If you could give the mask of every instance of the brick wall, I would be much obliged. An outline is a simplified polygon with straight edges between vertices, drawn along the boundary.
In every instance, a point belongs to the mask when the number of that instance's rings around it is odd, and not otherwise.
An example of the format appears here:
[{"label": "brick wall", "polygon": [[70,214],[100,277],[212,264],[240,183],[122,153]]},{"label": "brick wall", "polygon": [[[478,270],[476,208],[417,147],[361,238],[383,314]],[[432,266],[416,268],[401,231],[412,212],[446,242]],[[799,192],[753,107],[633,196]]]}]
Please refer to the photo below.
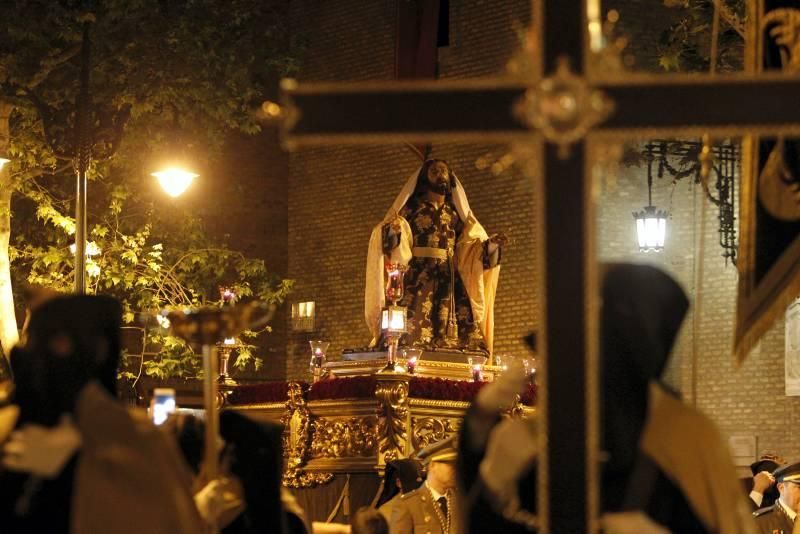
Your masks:
[{"label": "brick wall", "polygon": [[[263,259],[270,271],[285,277],[288,271],[288,200],[287,187],[289,167],[287,154],[280,149],[278,132],[273,129],[266,129],[256,136],[233,135],[227,140],[220,166],[210,170],[209,176],[200,178],[203,198],[214,202],[203,201],[203,212],[209,231],[219,239],[227,242],[232,249],[241,251],[249,257]],[[272,332],[261,336],[257,344],[257,355],[263,359],[264,367],[256,373],[252,368],[236,374],[236,378],[268,380],[285,378],[284,354],[286,343],[286,315],[284,306],[279,309],[271,324]]]}]

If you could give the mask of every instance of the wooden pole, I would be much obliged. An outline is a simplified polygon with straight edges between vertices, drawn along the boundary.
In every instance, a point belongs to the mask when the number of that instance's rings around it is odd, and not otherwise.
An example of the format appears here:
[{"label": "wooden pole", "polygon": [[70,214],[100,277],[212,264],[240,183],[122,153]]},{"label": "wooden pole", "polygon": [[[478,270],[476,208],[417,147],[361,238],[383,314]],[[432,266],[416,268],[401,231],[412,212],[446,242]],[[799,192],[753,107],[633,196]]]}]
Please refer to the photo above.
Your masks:
[{"label": "wooden pole", "polygon": [[[211,482],[219,476],[219,453],[218,449],[219,435],[219,418],[217,398],[218,394],[217,379],[217,350],[216,345],[204,344],[202,348],[204,375],[204,406],[205,410],[204,463],[203,471],[207,482]],[[213,533],[218,532],[216,521],[209,523],[208,532]]]}]

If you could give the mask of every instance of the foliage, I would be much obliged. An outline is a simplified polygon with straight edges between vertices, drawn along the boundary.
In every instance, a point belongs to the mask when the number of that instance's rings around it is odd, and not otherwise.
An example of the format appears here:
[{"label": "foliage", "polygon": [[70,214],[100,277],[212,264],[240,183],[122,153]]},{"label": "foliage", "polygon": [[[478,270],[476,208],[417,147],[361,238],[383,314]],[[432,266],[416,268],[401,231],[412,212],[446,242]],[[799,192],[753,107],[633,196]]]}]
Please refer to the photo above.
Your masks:
[{"label": "foliage", "polygon": [[[712,26],[714,11],[714,0],[663,0],[664,5],[675,10],[676,18],[667,29],[662,31],[658,44],[659,66],[666,71],[699,72],[709,72]],[[742,70],[744,43],[743,38],[727,19],[742,21],[745,17],[745,0],[721,0],[727,17],[721,17],[718,47],[718,57],[717,70],[721,72]]]},{"label": "foliage", "polygon": [[[250,258],[208,237],[200,219],[186,209],[158,209],[162,201],[152,189],[149,173],[162,155],[178,153],[205,168],[220,157],[225,140],[233,132],[252,134],[260,130],[253,111],[268,92],[272,81],[295,71],[302,44],[287,33],[286,3],[255,0],[190,0],[179,2],[160,0],[89,0],[82,2],[21,0],[0,4],[0,17],[9,22],[0,29],[0,97],[14,104],[9,151],[13,191],[13,223],[10,256],[17,291],[23,282],[69,291],[75,262],[69,246],[74,243],[75,221],[69,214],[74,200],[75,115],[83,31],[88,25],[91,42],[91,142],[94,159],[90,168],[89,251],[98,251],[88,260],[89,291],[114,295],[122,301],[127,324],[145,329],[146,349],[158,354],[144,365],[147,373],[161,378],[196,375],[198,363],[190,348],[158,327],[155,312],[165,307],[217,304],[219,284],[232,287],[240,298],[258,298],[278,305],[291,289],[291,282],[270,273],[263,261]],[[255,337],[262,332],[246,332],[236,365],[261,364],[253,354]]]}]

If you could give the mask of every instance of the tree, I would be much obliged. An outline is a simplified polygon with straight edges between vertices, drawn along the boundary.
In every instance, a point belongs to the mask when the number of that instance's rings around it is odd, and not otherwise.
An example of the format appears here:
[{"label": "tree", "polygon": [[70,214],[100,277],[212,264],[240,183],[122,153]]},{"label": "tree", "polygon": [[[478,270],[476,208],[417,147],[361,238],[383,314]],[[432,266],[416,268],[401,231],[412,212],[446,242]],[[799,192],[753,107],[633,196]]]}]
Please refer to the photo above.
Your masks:
[{"label": "tree", "polygon": [[[666,71],[709,72],[712,26],[715,7],[715,0],[663,0],[666,6],[674,9],[677,18],[662,32],[658,44],[659,66]],[[741,71],[743,66],[745,0],[719,0],[720,29],[718,45],[718,53],[717,70],[723,72]]]},{"label": "tree", "polygon": [[[164,153],[179,153],[208,162],[218,158],[227,132],[255,133],[260,129],[252,109],[263,99],[271,81],[294,70],[299,46],[288,36],[286,19],[288,2],[191,0],[177,2],[149,0],[44,1],[20,0],[0,5],[0,16],[10,22],[0,29],[0,147],[5,143],[11,162],[0,175],[0,344],[7,348],[15,342],[16,322],[10,272],[34,284],[68,289],[74,262],[68,247],[74,240],[74,220],[68,215],[73,197],[72,160],[75,153],[75,106],[78,90],[81,45],[87,28],[91,38],[92,152],[90,212],[91,240],[100,253],[89,261],[90,290],[114,294],[124,302],[127,322],[164,306],[213,302],[219,282],[236,286],[240,293],[280,303],[292,285],[270,274],[262,262],[250,259],[206,238],[201,224],[189,214],[156,209],[148,188],[150,167],[146,163]],[[153,373],[167,372],[156,362]],[[186,347],[172,347],[175,355]]]}]

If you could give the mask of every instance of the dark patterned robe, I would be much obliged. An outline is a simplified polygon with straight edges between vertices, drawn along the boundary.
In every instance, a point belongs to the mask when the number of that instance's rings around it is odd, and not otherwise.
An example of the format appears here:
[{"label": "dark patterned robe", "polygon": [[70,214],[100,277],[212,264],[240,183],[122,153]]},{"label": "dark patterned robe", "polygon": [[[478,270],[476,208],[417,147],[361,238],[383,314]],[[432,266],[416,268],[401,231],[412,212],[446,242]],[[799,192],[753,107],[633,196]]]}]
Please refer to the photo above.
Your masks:
[{"label": "dark patterned robe", "polygon": [[[416,347],[424,349],[449,348],[488,352],[488,348],[479,324],[474,321],[470,300],[463,283],[455,268],[455,261],[451,258],[464,226],[453,204],[447,201],[439,207],[427,200],[412,197],[399,214],[409,222],[413,236],[413,246],[439,249],[450,252],[451,259],[415,256],[410,261],[404,279],[404,294],[398,304],[408,308],[408,332],[402,336],[399,343],[401,347]],[[458,338],[453,339],[447,337],[447,327],[451,314],[451,279],[453,284],[454,307]],[[384,235],[384,252],[388,254],[398,245],[400,236],[391,232],[387,225]],[[484,268],[491,268],[499,263],[500,252],[489,256],[486,242],[484,246]],[[386,347],[386,342],[382,338],[381,346]]]}]

